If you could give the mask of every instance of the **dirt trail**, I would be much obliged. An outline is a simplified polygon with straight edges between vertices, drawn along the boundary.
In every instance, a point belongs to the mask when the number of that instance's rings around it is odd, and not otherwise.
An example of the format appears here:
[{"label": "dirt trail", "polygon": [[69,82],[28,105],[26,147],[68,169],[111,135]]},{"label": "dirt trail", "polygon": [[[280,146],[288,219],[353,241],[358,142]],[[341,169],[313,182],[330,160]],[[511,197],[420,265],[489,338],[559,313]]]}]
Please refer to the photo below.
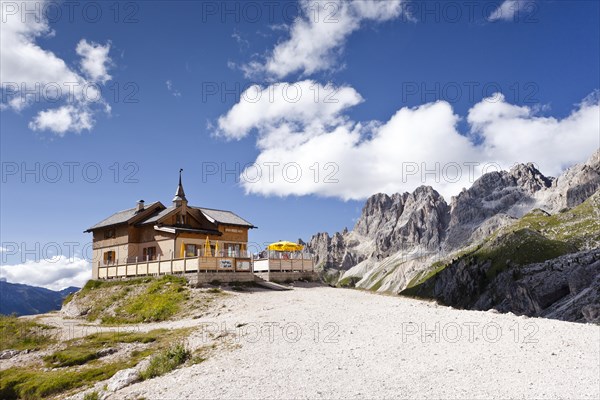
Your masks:
[{"label": "dirt trail", "polygon": [[149,325],[148,329],[162,327],[203,326],[205,334],[197,333],[190,339],[195,347],[208,340],[206,335],[229,335],[240,345],[214,355],[203,363],[175,371],[164,376],[132,385],[111,395],[111,399],[144,397],[149,399],[182,398],[513,398],[600,398],[600,326],[528,318],[493,313],[457,310],[418,300],[326,287],[313,287],[284,292],[235,293],[223,300],[223,312],[197,319]]}]

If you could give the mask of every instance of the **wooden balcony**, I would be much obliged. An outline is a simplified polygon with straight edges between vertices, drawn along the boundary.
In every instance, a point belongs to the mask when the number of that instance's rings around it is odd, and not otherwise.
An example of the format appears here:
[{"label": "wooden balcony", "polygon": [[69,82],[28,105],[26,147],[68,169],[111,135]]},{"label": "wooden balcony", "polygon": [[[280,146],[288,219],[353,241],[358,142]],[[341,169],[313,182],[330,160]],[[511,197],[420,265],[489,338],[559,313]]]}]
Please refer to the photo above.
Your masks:
[{"label": "wooden balcony", "polygon": [[173,274],[183,274],[201,272],[252,272],[252,266],[251,259],[247,257],[208,257],[201,256],[197,257],[191,257],[161,260],[135,261],[118,264],[110,264],[106,265],[102,263],[98,263],[98,278],[103,279],[158,275]]}]

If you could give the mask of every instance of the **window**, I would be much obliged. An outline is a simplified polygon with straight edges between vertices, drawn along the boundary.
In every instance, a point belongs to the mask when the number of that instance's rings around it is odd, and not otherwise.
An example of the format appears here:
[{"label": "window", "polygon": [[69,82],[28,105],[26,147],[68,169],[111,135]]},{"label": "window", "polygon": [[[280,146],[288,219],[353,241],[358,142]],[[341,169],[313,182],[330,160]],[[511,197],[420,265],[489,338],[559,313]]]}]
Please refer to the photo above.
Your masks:
[{"label": "window", "polygon": [[108,252],[104,252],[103,258],[104,262],[104,265],[111,265],[115,264],[116,258],[116,252],[114,251],[106,251]]},{"label": "window", "polygon": [[143,249],[143,260],[146,261],[151,261],[156,259],[156,247],[154,246],[150,247],[147,247]]},{"label": "window", "polygon": [[185,249],[185,256],[188,257],[196,257],[197,255],[197,246],[194,244],[186,244]]},{"label": "window", "polygon": [[116,229],[109,229],[104,231],[104,239],[114,238],[116,237],[115,230]]},{"label": "window", "polygon": [[186,224],[186,215],[180,214],[178,214],[176,220],[176,224],[178,224],[182,225]]},{"label": "window", "polygon": [[228,257],[238,257],[240,253],[240,245],[238,244],[226,244],[227,253]]}]

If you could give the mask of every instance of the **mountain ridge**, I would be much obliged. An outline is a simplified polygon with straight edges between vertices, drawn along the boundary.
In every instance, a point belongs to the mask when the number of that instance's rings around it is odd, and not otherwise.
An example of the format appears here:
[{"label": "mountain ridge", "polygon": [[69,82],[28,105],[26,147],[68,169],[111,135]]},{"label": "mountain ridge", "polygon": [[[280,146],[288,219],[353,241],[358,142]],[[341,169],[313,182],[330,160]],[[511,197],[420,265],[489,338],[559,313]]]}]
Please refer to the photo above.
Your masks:
[{"label": "mountain ridge", "polygon": [[54,291],[46,288],[16,283],[11,283],[4,280],[0,282],[0,314],[8,315],[15,314],[19,316],[24,315],[43,314],[51,311],[60,310],[63,301],[66,296],[79,290],[79,288],[73,287],[69,287],[58,291]]},{"label": "mountain ridge", "polygon": [[[574,165],[556,178],[544,176],[533,164],[519,164],[506,171],[490,172],[477,179],[471,187],[452,197],[449,205],[439,193],[429,186],[421,186],[412,193],[392,194],[375,194],[366,201],[360,217],[351,231],[346,230],[334,234],[320,233],[313,236],[308,243],[308,247],[315,255],[317,267],[326,282],[340,286],[350,286],[383,292],[401,293],[411,282],[430,273],[444,261],[471,250],[479,245],[495,233],[513,224],[533,210],[552,215],[575,207],[583,203],[600,188],[600,148],[585,163]],[[593,240],[588,243],[578,243],[574,251],[583,251],[599,245],[600,241]]]}]

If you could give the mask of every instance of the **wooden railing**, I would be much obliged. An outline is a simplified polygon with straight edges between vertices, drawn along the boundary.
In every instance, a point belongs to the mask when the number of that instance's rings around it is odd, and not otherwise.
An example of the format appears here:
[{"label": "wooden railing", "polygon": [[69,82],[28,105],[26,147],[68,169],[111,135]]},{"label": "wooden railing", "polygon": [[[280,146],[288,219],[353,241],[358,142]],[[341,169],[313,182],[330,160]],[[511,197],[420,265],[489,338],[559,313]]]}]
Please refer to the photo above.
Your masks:
[{"label": "wooden railing", "polygon": [[162,259],[149,261],[129,262],[124,264],[104,265],[98,262],[98,278],[103,279],[154,275],[177,274],[200,272],[252,272],[251,258],[219,257],[206,257],[200,256],[175,259]]},{"label": "wooden railing", "polygon": [[303,257],[301,258],[296,258],[286,259],[280,258],[272,259],[274,258],[254,260],[253,265],[253,272],[293,272],[297,271],[304,272],[314,272],[314,262],[312,257]]}]

